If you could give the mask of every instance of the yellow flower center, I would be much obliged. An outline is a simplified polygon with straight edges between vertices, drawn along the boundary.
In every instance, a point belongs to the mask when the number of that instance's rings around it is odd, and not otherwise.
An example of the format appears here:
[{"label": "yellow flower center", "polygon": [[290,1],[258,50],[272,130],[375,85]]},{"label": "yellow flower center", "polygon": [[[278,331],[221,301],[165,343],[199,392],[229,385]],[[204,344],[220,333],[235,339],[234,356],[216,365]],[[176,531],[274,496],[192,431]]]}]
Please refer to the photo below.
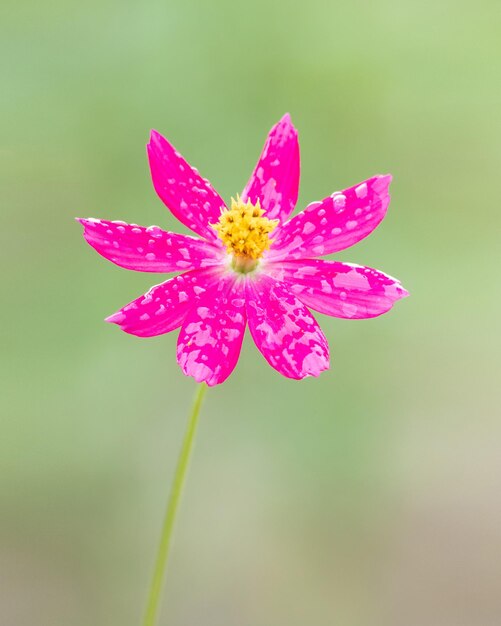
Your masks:
[{"label": "yellow flower center", "polygon": [[228,252],[233,255],[233,266],[235,270],[245,273],[253,270],[257,265],[257,261],[270,246],[271,242],[269,235],[278,224],[279,220],[271,220],[263,216],[265,211],[260,207],[259,199],[254,205],[249,201],[245,204],[237,194],[237,199],[231,199],[231,208],[223,211],[217,223],[211,225],[217,232],[219,237],[225,245]]}]

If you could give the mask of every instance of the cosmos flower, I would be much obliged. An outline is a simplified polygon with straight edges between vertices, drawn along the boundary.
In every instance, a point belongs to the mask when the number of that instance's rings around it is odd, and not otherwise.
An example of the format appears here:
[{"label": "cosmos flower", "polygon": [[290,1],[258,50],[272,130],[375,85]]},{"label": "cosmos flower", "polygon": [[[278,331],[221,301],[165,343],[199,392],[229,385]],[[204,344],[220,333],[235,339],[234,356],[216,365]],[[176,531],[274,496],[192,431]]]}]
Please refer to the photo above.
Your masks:
[{"label": "cosmos flower", "polygon": [[329,367],[329,350],[327,340],[309,309],[340,318],[358,319],[375,317],[388,311],[396,301],[408,294],[395,279],[377,270],[354,264],[315,258],[348,248],[369,235],[384,218],[390,199],[388,192],[391,175],[376,176],[307,206],[305,210],[290,219],[298,197],[300,164],[297,132],[287,113],[270,131],[259,160],[244,190],[228,207],[209,182],[190,166],[164,137],[153,130],[147,148],[154,188],[161,199],[179,221],[199,237],[168,232],[157,226],[144,227],[119,221],[80,219],[87,242],[100,254],[117,265],[130,270],[162,273],[183,272],[159,284],[106,319],[126,332],[141,337],[155,336],[180,328],[177,350],[177,360],[184,373],[210,386],[222,383],[232,372],[237,362],[247,324],[258,348],[270,365],[283,375],[295,379],[318,375]]}]

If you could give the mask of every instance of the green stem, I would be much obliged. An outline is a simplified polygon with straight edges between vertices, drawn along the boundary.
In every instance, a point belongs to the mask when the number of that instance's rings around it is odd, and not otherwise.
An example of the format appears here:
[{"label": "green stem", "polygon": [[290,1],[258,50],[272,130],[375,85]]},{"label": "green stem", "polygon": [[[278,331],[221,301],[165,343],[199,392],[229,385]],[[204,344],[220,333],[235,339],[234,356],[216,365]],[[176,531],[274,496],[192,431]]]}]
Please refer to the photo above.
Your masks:
[{"label": "green stem", "polygon": [[199,412],[207,387],[203,382],[198,387],[185,435],[177,466],[164,520],[157,556],[144,619],[143,626],[155,626],[157,618],[165,573],[175,520],[185,481],[198,423]]}]

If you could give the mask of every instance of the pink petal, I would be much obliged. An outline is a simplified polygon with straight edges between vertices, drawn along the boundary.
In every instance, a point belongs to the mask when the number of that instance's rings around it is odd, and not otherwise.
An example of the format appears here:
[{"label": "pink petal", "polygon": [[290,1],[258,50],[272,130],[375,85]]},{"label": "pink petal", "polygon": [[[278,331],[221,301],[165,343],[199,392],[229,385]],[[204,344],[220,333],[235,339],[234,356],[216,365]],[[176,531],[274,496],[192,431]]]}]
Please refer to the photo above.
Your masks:
[{"label": "pink petal", "polygon": [[261,206],[266,212],[265,216],[270,219],[286,220],[293,210],[297,202],[300,171],[300,163],[298,137],[297,132],[292,123],[288,113],[271,129],[265,144],[260,158],[248,183],[243,191],[242,198],[246,202],[248,198],[254,203],[259,199]]},{"label": "pink petal", "polygon": [[207,180],[202,178],[196,169],[190,166],[187,162],[163,136],[153,130],[147,148],[153,184],[156,191],[161,199],[179,221],[198,234],[210,240],[217,240],[217,234],[209,225],[217,222],[225,203]]},{"label": "pink petal", "polygon": [[222,383],[231,373],[235,367],[240,353],[246,322],[245,302],[242,283],[233,276],[226,276],[204,294],[196,306],[192,308],[184,323],[178,339],[177,358],[180,366],[186,375],[194,377],[197,382],[204,382],[211,386]]},{"label": "pink petal", "polygon": [[325,314],[337,317],[359,319],[374,317],[387,312],[396,301],[408,295],[408,293],[397,280],[375,269],[346,263],[315,259],[313,260],[283,261],[269,264],[267,271],[275,278],[284,282],[288,287],[305,305]]},{"label": "pink petal", "polygon": [[142,337],[148,337],[167,333],[181,326],[189,310],[194,307],[205,292],[217,279],[218,272],[214,269],[206,269],[204,270],[194,270],[177,276],[150,289],[147,293],[128,304],[117,312],[105,319],[107,322],[114,323],[127,333]]},{"label": "pink petal", "polygon": [[121,267],[132,270],[148,272],[176,272],[198,267],[202,267],[220,262],[222,252],[219,246],[197,238],[165,231],[156,226],[144,227],[123,222],[102,220],[91,218],[87,219],[77,218],[84,227],[84,238],[99,254]]},{"label": "pink petal", "polygon": [[390,201],[388,190],[391,179],[390,175],[372,177],[357,185],[333,194],[321,201],[312,203],[302,212],[277,229],[268,258],[275,260],[281,258],[300,258],[320,256],[345,249],[353,245],[371,233],[383,219]]},{"label": "pink petal", "polygon": [[327,341],[316,321],[306,307],[283,284],[263,275],[257,279],[247,281],[247,312],[251,334],[258,348],[271,366],[288,378],[301,379],[307,376],[317,376],[323,371],[329,368],[329,351]]}]

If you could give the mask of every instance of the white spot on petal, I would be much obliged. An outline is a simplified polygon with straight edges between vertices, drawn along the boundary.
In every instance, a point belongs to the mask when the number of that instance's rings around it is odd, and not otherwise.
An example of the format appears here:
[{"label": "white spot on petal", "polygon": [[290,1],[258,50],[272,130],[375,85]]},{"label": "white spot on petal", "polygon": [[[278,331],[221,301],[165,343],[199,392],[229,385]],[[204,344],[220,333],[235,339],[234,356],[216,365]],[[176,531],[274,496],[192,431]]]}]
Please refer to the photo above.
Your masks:
[{"label": "white spot on petal", "polygon": [[356,196],[359,198],[364,198],[366,197],[368,192],[367,185],[366,183],[362,183],[357,187],[355,189]]},{"label": "white spot on petal", "polygon": [[302,231],[304,235],[308,235],[315,231],[315,225],[311,222],[306,222],[303,227]]},{"label": "white spot on petal", "polygon": [[208,316],[210,312],[209,308],[205,307],[198,307],[197,309],[197,313],[201,318],[202,319],[206,319]]}]

